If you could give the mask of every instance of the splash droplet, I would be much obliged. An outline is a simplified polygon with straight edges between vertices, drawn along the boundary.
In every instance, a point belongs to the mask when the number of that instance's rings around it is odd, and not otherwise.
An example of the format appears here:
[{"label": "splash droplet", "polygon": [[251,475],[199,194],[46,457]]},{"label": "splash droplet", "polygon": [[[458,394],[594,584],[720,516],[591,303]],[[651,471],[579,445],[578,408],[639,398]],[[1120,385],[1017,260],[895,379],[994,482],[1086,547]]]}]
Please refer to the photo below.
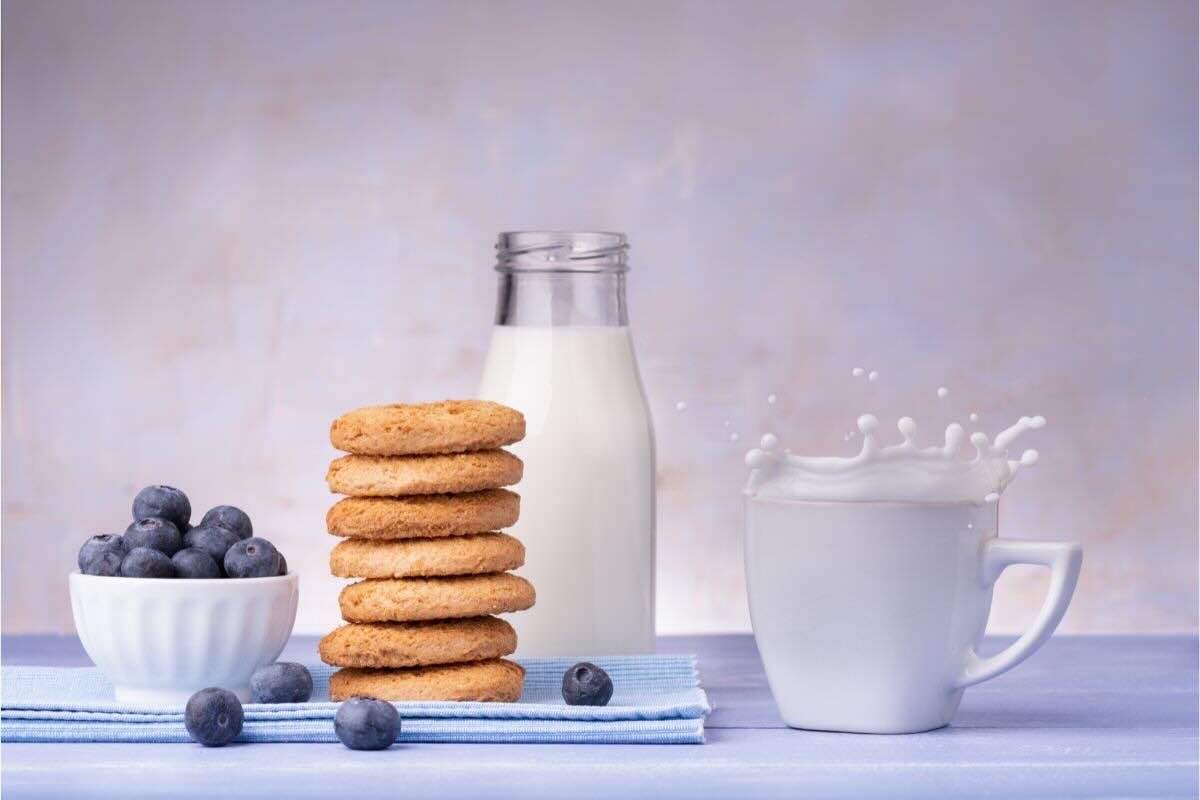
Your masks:
[{"label": "splash droplet", "polygon": [[875,382],[878,380],[879,374],[877,371],[872,370],[867,376],[868,382]]},{"label": "splash droplet", "polygon": [[769,394],[766,399],[768,404],[774,405],[777,401],[777,396],[774,394]]},{"label": "splash droplet", "polygon": [[853,377],[862,377],[865,373],[865,369],[861,367],[856,367],[852,369],[851,373]]},{"label": "splash droplet", "polygon": [[944,386],[938,388],[936,393],[939,399],[943,399],[947,397],[950,391]]},{"label": "splash droplet", "polygon": [[687,409],[687,403],[683,401],[678,401],[675,405],[675,409],[678,411],[683,411]]},{"label": "splash droplet", "polygon": [[737,432],[730,433],[729,440],[732,442],[737,442],[740,440],[740,436]]},{"label": "splash droplet", "polygon": [[995,503],[999,501],[1000,496],[997,492],[993,492],[988,494],[984,497],[984,501],[988,503]]},{"label": "splash droplet", "polygon": [[969,416],[969,420],[972,422],[978,422],[979,416],[977,412],[972,412]]}]

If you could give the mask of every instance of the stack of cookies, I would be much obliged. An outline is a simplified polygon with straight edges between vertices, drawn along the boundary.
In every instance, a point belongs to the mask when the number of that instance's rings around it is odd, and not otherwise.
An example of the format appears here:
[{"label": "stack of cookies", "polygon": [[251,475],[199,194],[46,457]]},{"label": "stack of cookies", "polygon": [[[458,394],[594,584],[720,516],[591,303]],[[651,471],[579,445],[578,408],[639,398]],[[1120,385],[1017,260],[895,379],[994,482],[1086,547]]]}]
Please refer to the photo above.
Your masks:
[{"label": "stack of cookies", "polygon": [[328,533],[347,538],[334,547],[329,563],[334,576],[362,579],[343,588],[339,601],[345,625],[323,638],[319,648],[322,661],[341,668],[330,679],[331,700],[363,696],[392,701],[421,700],[516,701],[521,695],[525,671],[516,663],[501,658],[516,651],[516,633],[508,623],[492,615],[526,609],[534,605],[534,588],[523,578],[507,572],[524,564],[524,547],[517,539],[496,530],[516,523],[519,511],[519,495],[502,488],[520,481],[523,462],[501,447],[523,439],[526,423],[518,411],[487,401],[445,401],[435,403],[362,408],[339,417],[330,428],[333,446],[350,454],[333,461],[326,476],[330,490],[347,496],[331,508],[327,516]]}]

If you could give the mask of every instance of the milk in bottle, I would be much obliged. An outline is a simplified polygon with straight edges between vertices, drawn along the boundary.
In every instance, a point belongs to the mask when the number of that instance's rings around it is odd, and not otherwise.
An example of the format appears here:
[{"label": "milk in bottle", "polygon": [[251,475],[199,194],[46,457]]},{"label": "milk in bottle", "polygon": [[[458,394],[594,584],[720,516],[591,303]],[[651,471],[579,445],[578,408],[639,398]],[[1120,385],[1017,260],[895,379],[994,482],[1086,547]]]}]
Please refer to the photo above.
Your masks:
[{"label": "milk in bottle", "polygon": [[519,522],[509,531],[526,546],[526,564],[520,572],[537,588],[537,604],[512,622],[517,631],[519,656],[575,656],[646,653],[654,650],[655,471],[653,431],[631,339],[625,303],[626,239],[614,233],[505,233],[498,242],[499,289],[496,321],[478,396],[519,409],[526,417],[526,439],[510,448],[524,461]]}]

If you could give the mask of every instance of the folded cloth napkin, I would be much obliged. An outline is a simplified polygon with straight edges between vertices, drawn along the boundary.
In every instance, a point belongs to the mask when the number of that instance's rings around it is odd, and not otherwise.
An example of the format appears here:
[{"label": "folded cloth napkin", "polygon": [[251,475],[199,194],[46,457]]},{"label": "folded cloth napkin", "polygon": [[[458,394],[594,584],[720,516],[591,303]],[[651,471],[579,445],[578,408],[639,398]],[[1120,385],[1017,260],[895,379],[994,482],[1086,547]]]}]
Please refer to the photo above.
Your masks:
[{"label": "folded cloth napkin", "polygon": [[[518,703],[406,702],[397,704],[402,716],[400,742],[551,743],[634,743],[653,744],[704,743],[704,718],[711,711],[692,656],[656,655],[591,659],[611,675],[616,691],[607,707],[567,706],[561,696],[562,675],[574,659],[520,659],[527,671],[523,695]],[[7,666],[0,669],[0,741],[9,742],[188,742],[181,708],[125,705],[114,702],[112,685],[98,669]],[[245,704],[245,722],[239,742],[335,742],[333,718],[339,704],[329,702],[328,679],[333,669],[325,665],[310,665],[314,683],[313,701],[301,704]]]}]

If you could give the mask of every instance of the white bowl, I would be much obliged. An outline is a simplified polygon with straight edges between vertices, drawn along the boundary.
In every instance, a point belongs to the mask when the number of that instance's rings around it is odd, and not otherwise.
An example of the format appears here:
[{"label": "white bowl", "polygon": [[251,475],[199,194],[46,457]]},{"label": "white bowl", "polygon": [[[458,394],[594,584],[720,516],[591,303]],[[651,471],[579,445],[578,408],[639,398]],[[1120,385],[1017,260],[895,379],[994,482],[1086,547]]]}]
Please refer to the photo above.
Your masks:
[{"label": "white bowl", "polygon": [[75,572],[68,575],[75,627],[87,653],[113,684],[118,702],[140,705],[182,705],[199,689],[216,686],[232,690],[244,701],[248,700],[250,676],[258,667],[274,662],[286,644],[295,621],[298,599],[298,576],[294,574],[262,578],[234,579],[162,579],[91,576]]}]

